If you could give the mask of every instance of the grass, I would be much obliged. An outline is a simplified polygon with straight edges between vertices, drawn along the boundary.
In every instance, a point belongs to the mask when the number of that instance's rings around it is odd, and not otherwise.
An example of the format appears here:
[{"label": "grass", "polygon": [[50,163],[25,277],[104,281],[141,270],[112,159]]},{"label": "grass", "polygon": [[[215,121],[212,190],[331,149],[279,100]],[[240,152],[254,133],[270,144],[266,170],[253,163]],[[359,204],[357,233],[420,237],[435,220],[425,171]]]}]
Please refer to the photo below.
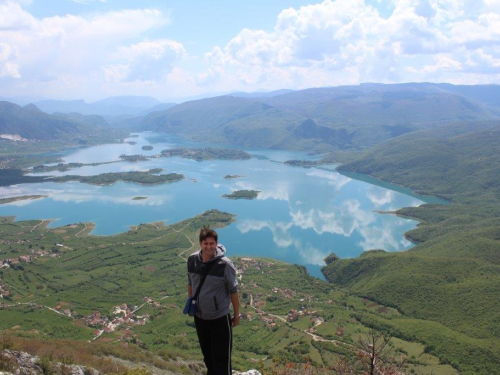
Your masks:
[{"label": "grass", "polygon": [[[217,211],[210,211],[196,217],[170,226],[142,224],[125,233],[113,236],[89,236],[85,230],[88,225],[80,223],[52,229],[47,228],[48,223],[35,220],[27,222],[15,222],[10,218],[1,218],[0,225],[2,239],[0,259],[11,258],[45,249],[49,254],[36,258],[30,263],[19,263],[1,271],[0,285],[4,285],[12,293],[8,300],[4,299],[0,332],[21,336],[30,335],[54,344],[70,340],[90,341],[87,351],[95,347],[104,348],[120,358],[130,356],[120,351],[123,345],[137,347],[143,357],[133,360],[154,363],[157,356],[170,359],[160,366],[181,366],[174,360],[178,356],[200,363],[201,356],[192,319],[180,313],[186,294],[185,258],[195,247],[197,230],[206,223],[218,228],[234,222],[234,216]],[[235,262],[241,276],[242,324],[234,330],[234,367],[242,370],[257,367],[255,361],[262,361],[264,367],[272,367],[274,359],[283,358],[299,363],[308,361],[319,366],[334,363],[342,356],[350,353],[349,344],[368,327],[353,318],[355,313],[379,316],[379,310],[367,306],[373,304],[308,275],[303,267],[266,259],[247,260],[236,258]],[[149,317],[144,325],[124,324],[113,332],[104,333],[97,340],[93,339],[97,327],[88,327],[84,318],[96,312],[112,317],[114,308],[125,303],[129,306],[141,307],[135,315]],[[322,316],[326,323],[318,326],[316,334],[346,343],[336,345],[337,354],[316,342],[304,331],[310,327],[312,316]],[[274,317],[274,324],[264,321],[274,315],[285,318],[292,309],[310,311],[294,325]],[[250,301],[267,303],[259,313],[250,305]],[[344,336],[335,336],[334,329],[339,325],[345,327]],[[438,359],[433,356],[421,366],[434,365]],[[59,306],[59,311],[70,310],[71,317],[55,313]],[[147,296],[158,302],[156,306],[143,300]],[[56,248],[55,243],[64,244]]]}]

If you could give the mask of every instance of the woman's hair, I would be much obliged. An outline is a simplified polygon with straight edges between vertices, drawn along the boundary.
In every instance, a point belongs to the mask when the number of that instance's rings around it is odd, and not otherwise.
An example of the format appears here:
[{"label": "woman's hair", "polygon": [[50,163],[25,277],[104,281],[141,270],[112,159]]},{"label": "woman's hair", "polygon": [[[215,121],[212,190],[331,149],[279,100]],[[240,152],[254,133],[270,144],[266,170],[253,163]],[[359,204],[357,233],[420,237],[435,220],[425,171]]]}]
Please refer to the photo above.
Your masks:
[{"label": "woman's hair", "polygon": [[216,231],[212,229],[208,226],[203,226],[200,232],[199,237],[199,241],[200,243],[206,239],[208,238],[212,238],[216,241],[214,242],[218,242],[218,235]]}]

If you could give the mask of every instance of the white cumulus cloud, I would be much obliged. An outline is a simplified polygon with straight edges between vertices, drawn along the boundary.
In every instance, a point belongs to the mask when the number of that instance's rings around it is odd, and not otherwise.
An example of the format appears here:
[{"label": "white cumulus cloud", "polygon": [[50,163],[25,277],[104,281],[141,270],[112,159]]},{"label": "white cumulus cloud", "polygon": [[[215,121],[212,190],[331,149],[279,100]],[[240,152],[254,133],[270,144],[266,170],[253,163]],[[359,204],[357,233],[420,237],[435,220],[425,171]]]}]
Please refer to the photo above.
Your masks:
[{"label": "white cumulus cloud", "polygon": [[260,87],[272,89],[282,87],[302,88],[316,86],[347,84],[355,84],[368,81],[391,82],[433,80],[437,81],[472,82],[495,83],[500,78],[498,64],[500,52],[496,47],[500,42],[500,2],[496,0],[471,1],[433,0],[393,0],[389,16],[383,16],[376,8],[362,0],[326,0],[321,3],[282,10],[272,31],[243,29],[224,46],[216,46],[205,56],[211,64],[210,69],[198,78],[203,81],[217,82],[221,88],[230,83],[250,89]]},{"label": "white cumulus cloud", "polygon": [[142,80],[143,81],[155,81],[160,79],[172,71],[174,62],[186,55],[186,52],[182,44],[172,40],[162,39],[163,40],[148,41],[124,47],[119,47],[115,56],[117,60],[125,60],[125,64],[114,65],[104,68],[107,79],[111,81],[123,80],[128,81]]},{"label": "white cumulus cloud", "polygon": [[[149,32],[160,29],[170,23],[170,15],[155,9],[129,9],[82,15],[68,15],[36,18],[25,8],[26,2],[6,0],[0,2],[0,79],[8,83],[12,95],[25,94],[25,88],[29,85],[31,93],[38,92],[50,96],[67,96],[68,91],[80,98],[84,92],[102,96],[102,90],[110,90],[114,89],[107,82],[125,81],[133,90],[141,86],[138,82],[158,81],[165,78],[173,71],[175,62],[185,57],[185,50],[181,43],[165,38],[150,40],[147,36]],[[124,89],[117,85],[116,90]]]}]

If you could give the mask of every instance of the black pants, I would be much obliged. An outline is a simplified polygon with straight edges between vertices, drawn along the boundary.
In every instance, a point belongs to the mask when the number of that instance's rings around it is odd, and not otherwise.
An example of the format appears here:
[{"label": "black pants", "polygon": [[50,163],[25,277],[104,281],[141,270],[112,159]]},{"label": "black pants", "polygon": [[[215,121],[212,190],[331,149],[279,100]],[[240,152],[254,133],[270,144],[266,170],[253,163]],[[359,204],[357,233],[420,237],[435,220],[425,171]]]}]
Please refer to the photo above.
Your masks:
[{"label": "black pants", "polygon": [[231,361],[232,343],[232,322],[229,314],[218,319],[210,320],[205,320],[195,317],[195,325],[205,364],[208,371],[207,375],[232,375]]}]

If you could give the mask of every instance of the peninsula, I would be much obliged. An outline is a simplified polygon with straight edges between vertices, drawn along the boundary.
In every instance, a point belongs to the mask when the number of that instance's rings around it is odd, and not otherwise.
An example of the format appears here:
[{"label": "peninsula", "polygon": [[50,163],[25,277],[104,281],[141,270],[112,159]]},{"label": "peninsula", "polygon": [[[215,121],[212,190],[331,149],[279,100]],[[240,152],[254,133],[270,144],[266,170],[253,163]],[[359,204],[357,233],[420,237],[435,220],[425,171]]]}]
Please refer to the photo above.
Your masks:
[{"label": "peninsula", "polygon": [[162,151],[161,155],[165,157],[171,157],[176,156],[184,158],[191,159],[198,161],[211,160],[217,159],[228,160],[243,160],[250,159],[251,155],[241,150],[232,149],[206,148],[193,149],[183,148],[175,148],[173,149],[167,149]]},{"label": "peninsula", "polygon": [[120,159],[131,162],[144,161],[148,160],[148,158],[146,156],[142,155],[128,155],[122,154],[121,156],[120,154]]},{"label": "peninsula", "polygon": [[49,196],[47,195],[22,195],[24,196],[20,196],[5,198],[1,198],[0,200],[0,204],[6,204],[18,201],[25,200],[32,200],[36,199],[45,198]]},{"label": "peninsula", "polygon": [[59,163],[56,165],[38,165],[26,170],[29,173],[46,173],[55,171],[62,172],[68,171],[77,168],[88,166],[98,166],[100,165],[116,163],[118,161],[110,161],[108,162],[84,163]]},{"label": "peninsula", "polygon": [[147,185],[151,185],[174,182],[184,179],[184,175],[176,173],[163,174],[158,175],[162,170],[158,168],[143,172],[136,171],[130,172],[106,173],[93,176],[84,176],[72,175],[56,177],[52,179],[52,181],[59,182],[78,181],[84,183],[96,185],[111,185],[119,181],[130,182]]}]

